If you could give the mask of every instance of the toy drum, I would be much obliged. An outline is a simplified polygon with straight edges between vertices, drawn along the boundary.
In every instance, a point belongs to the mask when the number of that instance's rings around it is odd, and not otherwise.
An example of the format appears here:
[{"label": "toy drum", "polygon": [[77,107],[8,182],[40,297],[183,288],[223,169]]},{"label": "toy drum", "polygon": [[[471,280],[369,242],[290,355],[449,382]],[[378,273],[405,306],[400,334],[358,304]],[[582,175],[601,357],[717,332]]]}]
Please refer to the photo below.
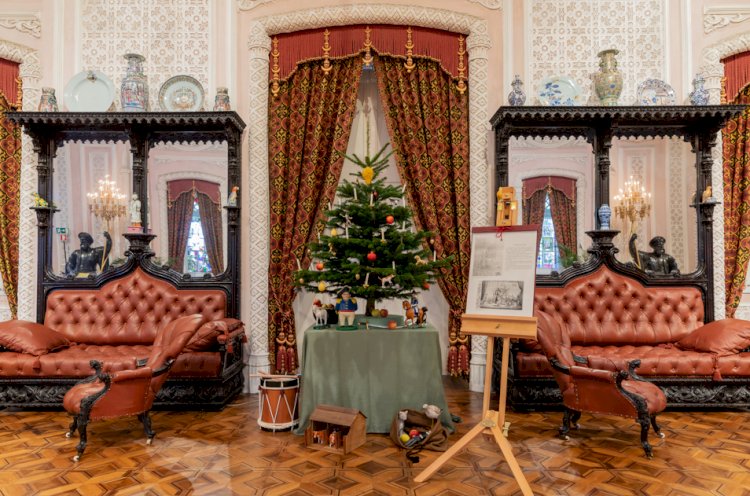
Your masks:
[{"label": "toy drum", "polygon": [[299,385],[299,377],[276,377],[260,377],[259,398],[259,414],[258,423],[263,430],[276,431],[289,430],[295,428],[299,423],[298,401]]}]

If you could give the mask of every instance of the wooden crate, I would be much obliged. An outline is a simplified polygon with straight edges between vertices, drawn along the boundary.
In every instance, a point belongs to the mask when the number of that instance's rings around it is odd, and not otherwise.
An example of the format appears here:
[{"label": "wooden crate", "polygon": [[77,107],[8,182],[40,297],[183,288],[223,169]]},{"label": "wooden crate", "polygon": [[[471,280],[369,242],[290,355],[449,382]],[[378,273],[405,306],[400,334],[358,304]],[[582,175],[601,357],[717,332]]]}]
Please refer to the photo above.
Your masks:
[{"label": "wooden crate", "polygon": [[311,414],[309,424],[305,431],[305,444],[308,448],[342,454],[349,453],[366,442],[366,416],[358,410],[330,405],[318,405]]}]

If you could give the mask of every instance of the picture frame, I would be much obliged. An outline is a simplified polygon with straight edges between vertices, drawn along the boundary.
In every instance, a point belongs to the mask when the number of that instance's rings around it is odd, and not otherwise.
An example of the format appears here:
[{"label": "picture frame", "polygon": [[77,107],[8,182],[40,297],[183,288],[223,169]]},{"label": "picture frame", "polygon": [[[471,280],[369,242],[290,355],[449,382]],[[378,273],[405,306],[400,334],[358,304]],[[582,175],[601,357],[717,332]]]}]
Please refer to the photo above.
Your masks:
[{"label": "picture frame", "polygon": [[506,316],[519,316],[532,317],[533,311],[537,259],[539,239],[536,225],[505,227],[480,227],[472,229],[472,242],[466,314]]}]

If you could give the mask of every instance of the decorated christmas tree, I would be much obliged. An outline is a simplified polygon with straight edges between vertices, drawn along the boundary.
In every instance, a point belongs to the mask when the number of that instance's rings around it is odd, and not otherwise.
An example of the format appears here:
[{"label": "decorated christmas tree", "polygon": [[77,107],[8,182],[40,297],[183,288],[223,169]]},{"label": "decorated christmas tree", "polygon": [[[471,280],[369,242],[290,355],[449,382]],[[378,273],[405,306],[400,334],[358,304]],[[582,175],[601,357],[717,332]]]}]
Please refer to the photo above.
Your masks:
[{"label": "decorated christmas tree", "polygon": [[339,204],[333,205],[326,211],[326,227],[318,239],[308,246],[312,260],[310,269],[298,271],[295,275],[296,284],[309,290],[339,296],[343,289],[348,289],[352,297],[367,298],[366,314],[370,315],[378,301],[386,299],[410,299],[418,289],[428,289],[435,280],[437,269],[448,266],[450,259],[436,260],[431,245],[431,233],[413,229],[411,209],[406,206],[404,197],[406,186],[387,185],[381,174],[387,167],[391,153],[386,153],[387,144],[372,157],[366,156],[362,160],[356,155],[344,157],[360,168],[354,181],[343,179],[338,188]]}]

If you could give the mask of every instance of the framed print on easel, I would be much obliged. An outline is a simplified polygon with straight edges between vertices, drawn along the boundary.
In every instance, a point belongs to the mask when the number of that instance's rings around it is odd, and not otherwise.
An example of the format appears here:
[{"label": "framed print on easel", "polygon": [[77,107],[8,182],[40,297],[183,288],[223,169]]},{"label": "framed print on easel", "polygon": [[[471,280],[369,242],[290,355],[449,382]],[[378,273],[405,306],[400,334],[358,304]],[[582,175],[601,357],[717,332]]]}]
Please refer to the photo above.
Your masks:
[{"label": "framed print on easel", "polygon": [[482,227],[472,229],[472,251],[466,314],[478,315],[517,316],[532,316],[538,246],[536,226],[514,226],[510,227]]}]

